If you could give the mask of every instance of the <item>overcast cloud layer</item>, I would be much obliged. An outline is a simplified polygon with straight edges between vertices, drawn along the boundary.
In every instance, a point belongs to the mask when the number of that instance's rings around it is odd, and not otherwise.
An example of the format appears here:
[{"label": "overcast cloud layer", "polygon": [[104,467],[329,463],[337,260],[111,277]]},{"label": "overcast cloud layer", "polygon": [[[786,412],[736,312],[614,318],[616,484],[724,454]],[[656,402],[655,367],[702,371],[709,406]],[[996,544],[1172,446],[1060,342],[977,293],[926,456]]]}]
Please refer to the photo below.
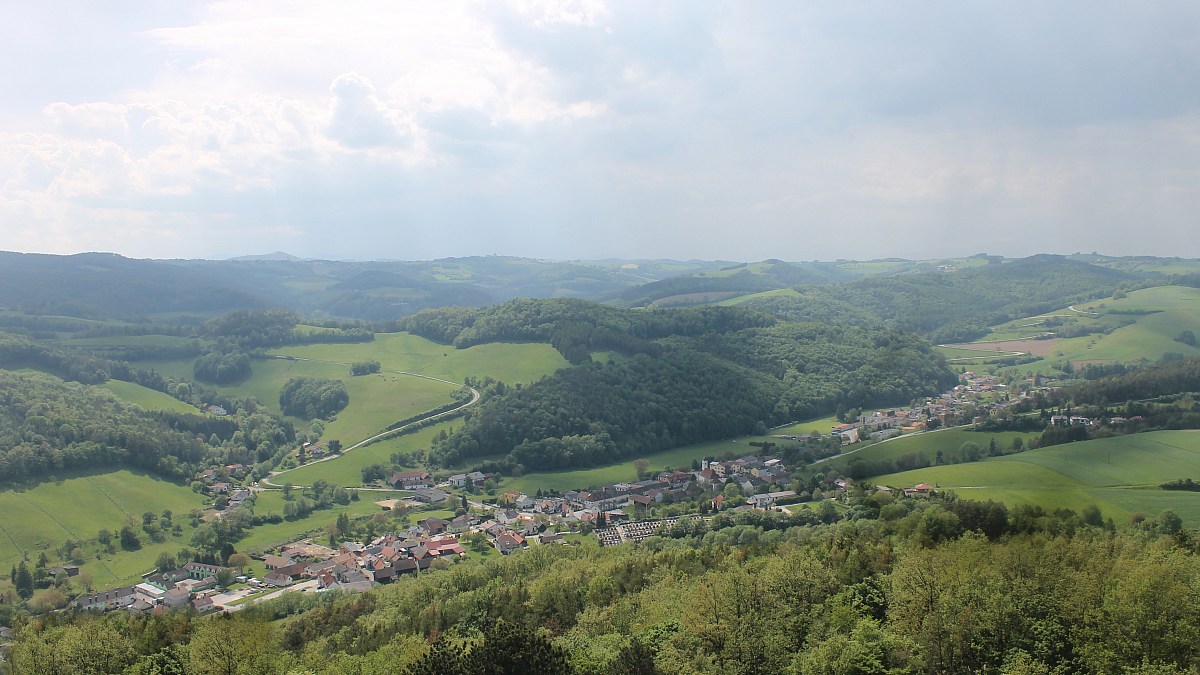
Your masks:
[{"label": "overcast cloud layer", "polygon": [[550,258],[648,257],[793,260],[1093,251],[1111,254],[1200,255],[1200,3],[884,2],[847,3],[549,0],[330,3],[323,1],[73,3],[53,0],[10,6],[0,30],[0,249],[57,253],[103,250],[139,257],[220,257],[281,249],[304,257],[416,259],[494,253]]}]

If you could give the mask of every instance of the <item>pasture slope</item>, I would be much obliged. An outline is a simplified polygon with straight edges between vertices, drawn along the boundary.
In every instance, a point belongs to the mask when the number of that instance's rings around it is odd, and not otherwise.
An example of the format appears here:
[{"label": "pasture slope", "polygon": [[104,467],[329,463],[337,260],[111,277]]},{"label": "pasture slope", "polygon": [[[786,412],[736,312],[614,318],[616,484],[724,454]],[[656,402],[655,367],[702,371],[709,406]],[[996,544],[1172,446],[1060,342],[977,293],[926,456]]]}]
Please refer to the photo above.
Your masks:
[{"label": "pasture slope", "polygon": [[[521,343],[492,343],[459,350],[406,333],[378,334],[373,342],[344,344],[320,344],[293,346],[271,350],[267,353],[275,358],[253,360],[251,377],[232,385],[215,387],[219,392],[238,397],[253,397],[276,413],[280,413],[279,392],[289,379],[302,376],[341,380],[345,385],[350,398],[350,405],[325,426],[324,439],[336,438],[348,446],[381,431],[392,423],[448,403],[457,387],[443,382],[403,375],[412,373],[454,382],[463,382],[468,377],[491,377],[509,384],[530,383],[568,364],[554,348],[547,344]],[[193,359],[138,362],[138,366],[178,379],[192,380]],[[383,373],[354,377],[348,372],[351,362],[373,360],[380,362]],[[299,430],[308,427],[307,421],[291,418]]]},{"label": "pasture slope", "polygon": [[[275,350],[273,354],[287,358],[268,363],[291,364],[292,368],[317,369],[345,382],[350,396],[350,405],[325,426],[324,438],[338,438],[348,447],[381,431],[394,422],[447,403],[456,387],[441,382],[401,374],[410,373],[462,383],[467,377],[490,377],[508,384],[531,383],[569,364],[552,346],[539,343],[491,343],[458,350],[407,333],[379,334],[371,343],[306,345]],[[458,423],[453,420],[384,440],[342,455],[335,459],[306,466],[285,473],[281,479],[296,485],[310,485],[319,478],[345,486],[362,485],[361,467],[379,463],[388,464],[393,453],[406,454],[430,447],[434,436],[444,429],[448,434]],[[347,372],[350,363],[370,359],[379,361],[384,372],[374,375],[353,377]],[[428,392],[426,399],[416,395],[418,391]],[[276,378],[281,388],[287,378]]]},{"label": "pasture slope", "polygon": [[197,408],[181,401],[167,394],[135,383],[116,380],[110,380],[100,385],[112,392],[119,398],[125,401],[139,406],[146,410],[172,410],[178,412],[196,414],[208,414],[202,412]]},{"label": "pasture slope", "polygon": [[[950,360],[978,357],[980,361],[997,358],[985,350],[994,349],[996,341],[1025,339],[1070,328],[1097,330],[1091,334],[1045,341],[1028,342],[1029,350],[1017,345],[1010,348],[1044,354],[1044,360],[1013,367],[1009,370],[1020,373],[1047,372],[1069,362],[1077,366],[1090,363],[1133,362],[1144,360],[1156,361],[1170,352],[1192,357],[1200,354],[1200,348],[1175,340],[1185,330],[1200,335],[1200,289],[1182,286],[1159,286],[1132,291],[1122,298],[1110,298],[1004,323],[993,327],[989,335],[974,343],[983,353],[973,353],[964,345],[944,346],[939,349]],[[972,360],[962,364],[980,362]]]},{"label": "pasture slope", "polygon": [[908,487],[924,482],[971,499],[1004,501],[1007,505],[1031,504],[1050,509],[1069,508],[1078,511],[1090,504],[1098,505],[1104,515],[1123,525],[1134,512],[1155,516],[1166,508],[1175,511],[1190,528],[1200,526],[1200,493],[1162,490],[1158,487],[1161,483],[1184,478],[1200,479],[1200,430],[1143,433],[1053,446],[973,463],[939,466],[873,477],[870,482],[898,487]]},{"label": "pasture slope", "polygon": [[971,429],[956,427],[898,437],[894,439],[867,445],[851,445],[841,454],[826,460],[829,466],[844,469],[852,462],[859,460],[865,461],[882,460],[895,461],[909,454],[923,456],[930,461],[934,461],[939,451],[948,456],[958,454],[965,443],[975,443],[985,454],[992,440],[996,441],[998,447],[1004,449],[1011,448],[1014,438],[1020,438],[1024,444],[1041,434],[1024,432],[978,432]]},{"label": "pasture slope", "polygon": [[[128,580],[153,567],[154,559],[163,551],[174,553],[187,544],[191,534],[187,515],[191,510],[205,508],[206,502],[202,496],[187,488],[149,474],[127,470],[118,470],[105,473],[82,473],[43,483],[26,491],[6,490],[0,493],[0,569],[6,570],[26,555],[33,562],[43,550],[52,561],[59,557],[53,552],[68,539],[84,540],[85,562],[83,569],[92,575],[97,585]],[[116,554],[98,553],[95,540],[100,529],[107,529],[115,533],[127,522],[134,522],[144,545],[140,550],[129,552],[118,550]],[[165,510],[172,510],[175,522],[184,524],[184,535],[154,545],[140,528],[143,512],[161,513]]]}]

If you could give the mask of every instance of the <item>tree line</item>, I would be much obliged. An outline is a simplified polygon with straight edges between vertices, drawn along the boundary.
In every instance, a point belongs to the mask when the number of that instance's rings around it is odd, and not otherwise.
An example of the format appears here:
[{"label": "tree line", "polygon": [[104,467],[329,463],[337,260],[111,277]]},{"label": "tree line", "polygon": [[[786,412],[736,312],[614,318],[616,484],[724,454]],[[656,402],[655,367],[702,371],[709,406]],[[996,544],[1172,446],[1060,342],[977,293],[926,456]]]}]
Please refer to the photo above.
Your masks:
[{"label": "tree line", "polygon": [[202,618],[185,612],[143,617],[120,612],[98,615],[51,614],[34,621],[20,621],[11,657],[15,672],[212,673],[226,672],[565,673],[575,674],[638,673],[851,675],[860,674],[1120,672],[1144,675],[1191,672],[1200,666],[1200,617],[1193,609],[1200,600],[1198,541],[1171,513],[1118,532],[1094,507],[1079,513],[942,498],[911,499],[866,491],[855,492],[844,515],[832,508],[789,515],[763,512],[717,516],[710,522],[672,528],[638,546],[541,546],[517,555],[439,565],[438,569],[360,594],[293,594],[222,617]]}]

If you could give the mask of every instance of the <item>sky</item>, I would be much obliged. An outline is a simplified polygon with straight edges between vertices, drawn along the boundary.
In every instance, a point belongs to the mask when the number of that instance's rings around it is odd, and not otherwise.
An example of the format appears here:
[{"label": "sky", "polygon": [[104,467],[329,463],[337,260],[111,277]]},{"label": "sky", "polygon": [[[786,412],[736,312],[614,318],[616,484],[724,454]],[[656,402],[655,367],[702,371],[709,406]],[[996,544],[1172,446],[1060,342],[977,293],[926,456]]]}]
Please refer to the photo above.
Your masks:
[{"label": "sky", "polygon": [[649,258],[747,260],[920,259],[989,253],[1016,257],[1043,252],[1200,257],[1200,4],[1192,1],[910,2],[499,0],[455,2],[266,0],[221,2],[154,0],[102,3],[45,0],[8,7],[0,35],[0,249],[48,253],[110,251],[131,257],[216,258],[276,251],[323,259],[423,259],[496,254],[552,259]]}]

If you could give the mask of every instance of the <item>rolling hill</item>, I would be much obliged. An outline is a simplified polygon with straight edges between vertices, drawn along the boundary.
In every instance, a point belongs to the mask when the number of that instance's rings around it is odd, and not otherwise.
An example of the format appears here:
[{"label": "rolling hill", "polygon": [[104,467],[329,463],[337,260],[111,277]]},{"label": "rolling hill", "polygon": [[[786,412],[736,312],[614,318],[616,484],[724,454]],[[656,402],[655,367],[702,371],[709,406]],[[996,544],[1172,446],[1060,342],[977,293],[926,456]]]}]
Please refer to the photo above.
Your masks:
[{"label": "rolling hill", "polygon": [[1200,493],[1161,490],[1158,484],[1184,478],[1200,478],[1200,431],[1180,431],[1161,431],[1058,445],[972,463],[938,466],[873,477],[870,482],[899,487],[928,483],[944,490],[953,490],[965,498],[980,500],[994,499],[1010,505],[1031,504],[1049,509],[1068,508],[1078,511],[1091,504],[1097,505],[1105,515],[1125,524],[1133,513],[1143,513],[1153,516],[1166,509],[1176,511],[1190,528],[1200,526]]}]

